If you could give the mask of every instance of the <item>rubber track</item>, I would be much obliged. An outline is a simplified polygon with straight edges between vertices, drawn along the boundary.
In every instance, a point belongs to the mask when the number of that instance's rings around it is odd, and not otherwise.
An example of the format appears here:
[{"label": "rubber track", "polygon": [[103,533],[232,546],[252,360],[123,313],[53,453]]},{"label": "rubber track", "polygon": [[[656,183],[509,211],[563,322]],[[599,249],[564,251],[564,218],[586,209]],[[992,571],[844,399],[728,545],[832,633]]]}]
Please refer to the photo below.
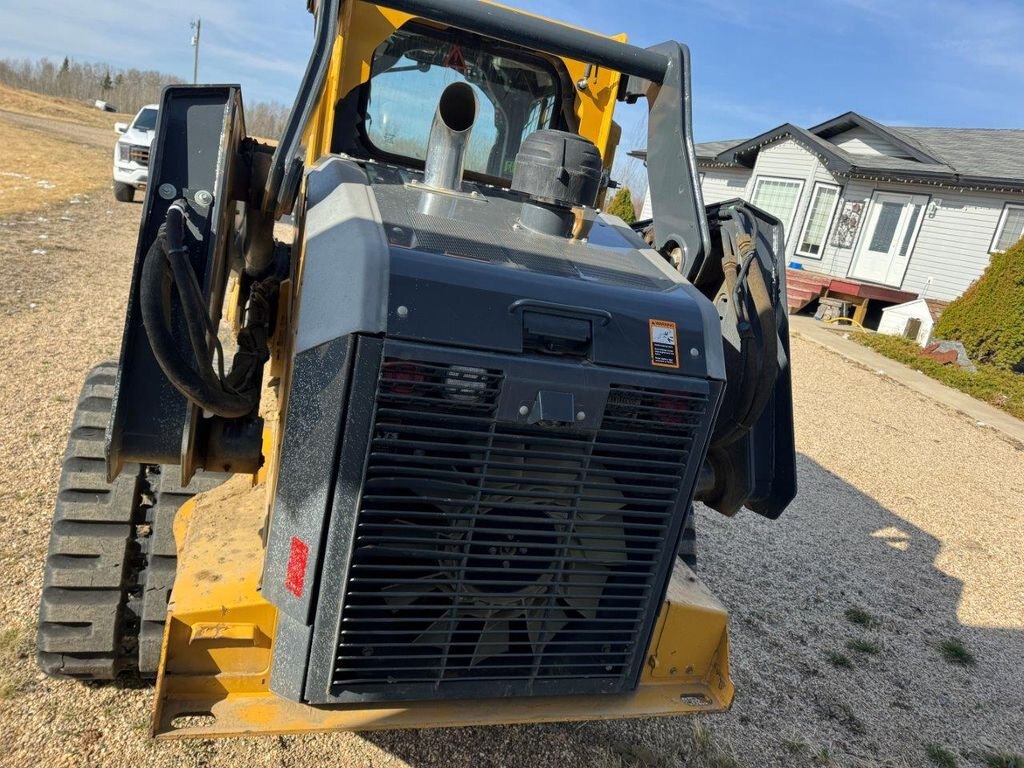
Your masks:
[{"label": "rubber track", "polygon": [[158,663],[168,599],[177,566],[172,524],[177,508],[195,493],[214,487],[225,479],[224,475],[200,476],[185,490],[176,483],[177,466],[163,473],[159,467],[129,464],[112,484],[105,479],[104,436],[110,416],[117,363],[98,364],[88,375],[77,405],[64,458],[43,583],[38,636],[38,663],[48,675],[93,680],[109,680],[125,674],[154,677]]}]

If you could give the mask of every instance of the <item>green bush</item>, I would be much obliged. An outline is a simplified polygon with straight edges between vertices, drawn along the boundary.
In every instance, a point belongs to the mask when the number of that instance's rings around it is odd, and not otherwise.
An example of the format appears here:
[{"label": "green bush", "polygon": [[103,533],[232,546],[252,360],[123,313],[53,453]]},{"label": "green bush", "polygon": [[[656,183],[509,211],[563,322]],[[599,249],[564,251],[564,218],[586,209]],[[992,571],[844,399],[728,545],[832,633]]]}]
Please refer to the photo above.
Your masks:
[{"label": "green bush", "polygon": [[989,266],[981,277],[958,299],[945,310],[934,329],[933,338],[955,340],[963,343],[972,361],[1024,373],[1024,239],[1004,252],[993,254]]},{"label": "green bush", "polygon": [[636,213],[632,198],[631,192],[628,187],[622,187],[616,193],[612,199],[607,209],[607,213],[618,217],[628,224],[634,223],[637,219]]},{"label": "green bush", "polygon": [[857,334],[850,337],[886,356],[921,372],[945,384],[997,407],[1019,418],[1024,419],[1024,376],[992,365],[979,364],[977,373],[972,373],[955,365],[944,365],[923,355],[921,349],[913,342],[900,337],[877,334]]}]

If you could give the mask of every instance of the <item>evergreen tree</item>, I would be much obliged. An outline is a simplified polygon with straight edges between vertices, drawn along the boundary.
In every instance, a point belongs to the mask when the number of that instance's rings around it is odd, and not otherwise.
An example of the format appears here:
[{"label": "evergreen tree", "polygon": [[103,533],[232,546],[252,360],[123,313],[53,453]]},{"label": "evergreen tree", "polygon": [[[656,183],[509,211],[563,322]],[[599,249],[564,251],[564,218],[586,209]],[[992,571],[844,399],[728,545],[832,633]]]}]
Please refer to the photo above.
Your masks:
[{"label": "evergreen tree", "polygon": [[101,83],[101,89],[104,94],[108,93],[113,87],[113,82],[111,78],[110,72],[111,71],[107,70],[103,79]]},{"label": "evergreen tree", "polygon": [[628,224],[634,223],[637,219],[630,189],[624,186],[617,191],[607,209],[608,214],[617,216]]}]

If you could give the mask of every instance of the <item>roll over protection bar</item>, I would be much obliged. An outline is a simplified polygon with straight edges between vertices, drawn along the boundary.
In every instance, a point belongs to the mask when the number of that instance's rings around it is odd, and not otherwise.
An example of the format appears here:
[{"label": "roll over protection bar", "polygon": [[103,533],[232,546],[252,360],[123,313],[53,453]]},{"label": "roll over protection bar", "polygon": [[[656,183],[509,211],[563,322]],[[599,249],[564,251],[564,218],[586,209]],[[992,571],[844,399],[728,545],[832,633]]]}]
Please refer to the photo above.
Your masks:
[{"label": "roll over protection bar", "polygon": [[535,50],[597,64],[616,71],[658,83],[662,82],[669,64],[668,58],[661,53],[620,42],[585,31],[553,23],[541,18],[525,15],[510,9],[483,2],[468,2],[464,0],[373,0],[376,4],[528,49]]}]

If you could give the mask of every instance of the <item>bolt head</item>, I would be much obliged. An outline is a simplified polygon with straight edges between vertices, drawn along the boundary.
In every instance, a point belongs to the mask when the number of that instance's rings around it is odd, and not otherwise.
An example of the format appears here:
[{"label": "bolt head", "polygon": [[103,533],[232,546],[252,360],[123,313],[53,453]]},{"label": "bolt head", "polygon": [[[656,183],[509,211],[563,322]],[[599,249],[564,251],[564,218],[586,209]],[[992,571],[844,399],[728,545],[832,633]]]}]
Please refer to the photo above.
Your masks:
[{"label": "bolt head", "polygon": [[398,317],[404,319],[408,317],[409,313],[409,309],[404,305],[397,308],[396,313]]},{"label": "bolt head", "polygon": [[206,207],[212,204],[213,200],[213,196],[209,191],[203,190],[199,190],[195,195],[195,200],[196,204]]},{"label": "bolt head", "polygon": [[578,421],[584,421],[586,418],[586,414],[585,412],[581,410],[576,415],[577,422]]},{"label": "bolt head", "polygon": [[158,188],[158,193],[162,199],[168,200],[172,200],[176,197],[177,193],[175,186],[169,183],[163,183]]},{"label": "bolt head", "polygon": [[527,416],[529,413],[529,407],[526,405],[521,405],[518,411],[521,416]]}]

